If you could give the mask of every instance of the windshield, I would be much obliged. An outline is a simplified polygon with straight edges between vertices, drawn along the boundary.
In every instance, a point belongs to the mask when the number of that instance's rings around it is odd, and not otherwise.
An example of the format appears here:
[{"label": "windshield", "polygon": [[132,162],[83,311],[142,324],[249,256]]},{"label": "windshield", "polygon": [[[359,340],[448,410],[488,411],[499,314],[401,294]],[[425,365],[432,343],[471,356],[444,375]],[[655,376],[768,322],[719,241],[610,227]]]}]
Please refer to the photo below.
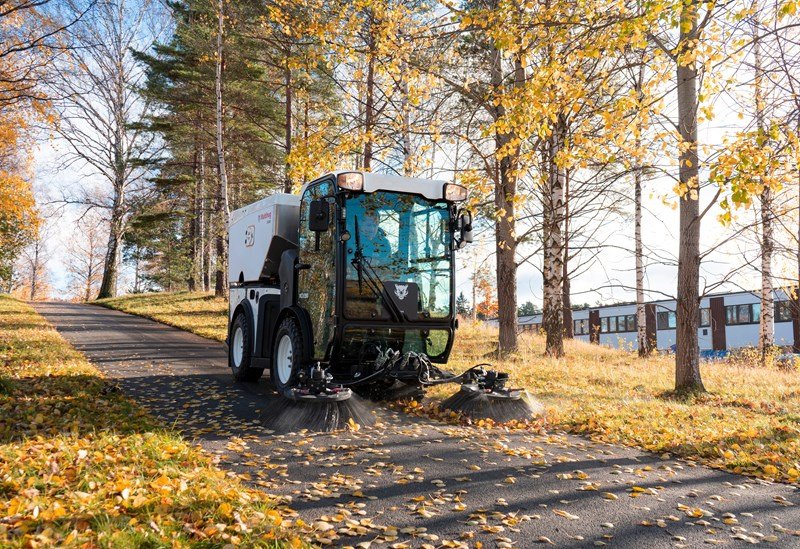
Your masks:
[{"label": "windshield", "polygon": [[[380,289],[390,283],[391,292],[396,293],[399,299],[418,299],[419,320],[430,318],[444,318],[450,316],[451,264],[450,235],[449,231],[450,217],[448,203],[430,201],[420,196],[381,191],[359,194],[346,201],[346,227],[351,236],[347,243],[347,272],[345,316],[351,319],[390,319],[390,304],[384,303]],[[370,284],[370,278],[377,279],[377,284]]]}]

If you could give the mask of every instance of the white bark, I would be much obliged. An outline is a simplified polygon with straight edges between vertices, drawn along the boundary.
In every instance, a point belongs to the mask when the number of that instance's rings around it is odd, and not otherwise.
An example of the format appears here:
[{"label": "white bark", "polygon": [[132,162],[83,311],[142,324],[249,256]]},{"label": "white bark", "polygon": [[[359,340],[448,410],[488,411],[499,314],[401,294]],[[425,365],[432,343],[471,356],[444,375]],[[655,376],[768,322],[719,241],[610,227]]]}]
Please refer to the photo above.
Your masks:
[{"label": "white bark", "polygon": [[563,145],[564,124],[560,119],[547,142],[547,157],[546,166],[548,174],[548,184],[544,194],[543,231],[544,252],[543,273],[543,313],[542,326],[547,335],[546,352],[553,356],[563,356],[563,326],[562,289],[564,246],[562,229],[565,205],[564,200],[565,172],[557,163],[557,157]]},{"label": "white bark", "polygon": [[[774,342],[774,307],[772,277],[772,259],[774,244],[772,221],[772,193],[770,188],[765,186],[760,197],[761,239],[761,303],[759,341],[762,365],[766,362],[767,354]],[[766,132],[765,115],[763,64],[759,34],[759,5],[757,0],[753,1],[753,12],[754,82],[754,92],[756,123],[759,137]]]},{"label": "white bark", "polygon": [[[634,177],[634,210],[635,256],[636,300],[637,330],[638,352],[639,356],[647,356],[651,350],[651,343],[647,337],[645,296],[644,291],[644,284],[645,272],[643,258],[642,221],[642,172],[643,168],[640,153],[642,144],[641,139],[642,126],[639,118],[637,117],[638,132],[635,138],[635,149],[633,165]],[[638,108],[642,108],[641,103],[643,99],[642,87],[644,76],[644,59],[642,59],[635,84],[638,103]]]},{"label": "white bark", "polygon": [[[100,296],[112,296],[116,287],[122,242],[130,215],[130,200],[150,190],[146,178],[148,171],[140,166],[159,153],[157,139],[153,134],[142,131],[138,125],[150,115],[151,107],[136,91],[145,78],[144,72],[131,55],[131,50],[147,50],[153,42],[160,38],[159,33],[164,27],[161,10],[149,0],[134,5],[120,0],[115,2],[100,1],[68,30],[72,47],[58,70],[59,78],[52,91],[60,120],[56,130],[67,149],[61,168],[65,169],[75,165],[104,181],[105,185],[99,193],[85,191],[79,195],[64,196],[64,202],[104,210],[109,230]],[[62,19],[71,20],[82,8],[66,0]],[[82,189],[91,189],[92,185],[81,185]]]},{"label": "white bark", "polygon": [[224,63],[224,0],[218,0],[218,24],[216,46],[215,79],[216,111],[216,140],[219,184],[217,193],[216,210],[220,226],[216,238],[217,265],[215,287],[215,294],[219,296],[225,295],[227,284],[226,276],[227,270],[227,237],[229,220],[228,183],[225,159],[224,134],[224,116],[223,87],[222,83]]}]

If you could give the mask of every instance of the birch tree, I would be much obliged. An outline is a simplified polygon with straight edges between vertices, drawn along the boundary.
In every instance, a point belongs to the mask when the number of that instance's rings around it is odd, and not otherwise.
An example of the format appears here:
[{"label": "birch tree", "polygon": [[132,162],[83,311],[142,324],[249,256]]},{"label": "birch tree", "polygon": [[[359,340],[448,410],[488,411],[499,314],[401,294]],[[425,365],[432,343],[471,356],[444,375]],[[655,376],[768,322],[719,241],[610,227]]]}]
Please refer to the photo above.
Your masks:
[{"label": "birch tree", "polygon": [[225,140],[223,88],[224,51],[225,35],[225,0],[217,0],[217,26],[215,69],[215,110],[218,187],[215,202],[215,211],[219,225],[216,236],[216,259],[217,263],[215,285],[215,296],[225,296],[227,288],[227,241],[229,208],[227,171],[225,155]]},{"label": "birch tree", "polygon": [[[774,245],[772,224],[773,208],[772,190],[769,185],[765,185],[759,197],[760,207],[761,247],[761,279],[759,331],[759,342],[762,366],[766,365],[767,356],[774,342],[774,304],[772,280],[772,260]],[[753,93],[757,135],[762,139],[769,133],[766,127],[764,65],[761,48],[761,25],[760,21],[761,13],[758,0],[754,0],[752,9],[753,13],[751,22],[753,45],[753,69],[754,73],[753,88]]]},{"label": "birch tree", "polygon": [[[62,168],[76,166],[86,177],[100,182],[103,192],[96,196],[91,187],[84,185],[84,193],[65,195],[64,202],[103,210],[107,215],[109,229],[99,297],[110,297],[116,294],[122,242],[133,207],[148,189],[146,164],[157,154],[158,144],[154,136],[142,130],[142,125],[152,106],[140,98],[135,89],[143,84],[144,72],[132,55],[132,50],[147,50],[157,38],[163,24],[157,2],[136,2],[99,0],[96,5],[68,30],[73,47],[59,68],[60,79],[52,85],[60,121],[55,130],[66,148]],[[73,19],[82,9],[70,1],[64,8],[64,19]]]}]

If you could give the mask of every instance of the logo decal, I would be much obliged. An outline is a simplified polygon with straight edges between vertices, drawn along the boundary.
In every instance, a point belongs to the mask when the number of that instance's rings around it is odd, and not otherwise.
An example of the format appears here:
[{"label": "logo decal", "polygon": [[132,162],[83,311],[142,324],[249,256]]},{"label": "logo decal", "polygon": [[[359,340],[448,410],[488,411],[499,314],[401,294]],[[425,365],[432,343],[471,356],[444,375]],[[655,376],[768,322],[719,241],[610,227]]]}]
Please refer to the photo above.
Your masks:
[{"label": "logo decal", "polygon": [[251,225],[246,228],[245,235],[245,241],[244,243],[246,247],[251,247],[254,245],[255,229],[255,225]]},{"label": "logo decal", "polygon": [[408,284],[403,285],[397,284],[395,286],[395,294],[399,300],[403,301],[408,294]]}]

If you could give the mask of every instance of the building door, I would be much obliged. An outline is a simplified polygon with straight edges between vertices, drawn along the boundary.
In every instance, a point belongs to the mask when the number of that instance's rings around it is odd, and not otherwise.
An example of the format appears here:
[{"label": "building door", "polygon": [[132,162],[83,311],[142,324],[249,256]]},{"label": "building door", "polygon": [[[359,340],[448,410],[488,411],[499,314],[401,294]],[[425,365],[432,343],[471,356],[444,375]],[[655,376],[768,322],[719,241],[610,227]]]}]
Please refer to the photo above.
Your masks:
[{"label": "building door", "polygon": [[590,343],[599,344],[600,338],[599,336],[600,332],[600,310],[589,310],[589,325]]},{"label": "building door", "polygon": [[727,349],[726,340],[726,323],[724,297],[713,297],[709,299],[710,309],[711,324],[712,336],[712,349],[716,351],[723,351]]},{"label": "building door", "polygon": [[653,351],[657,349],[657,332],[656,309],[656,305],[650,303],[645,305],[645,326],[646,348],[648,352]]}]

